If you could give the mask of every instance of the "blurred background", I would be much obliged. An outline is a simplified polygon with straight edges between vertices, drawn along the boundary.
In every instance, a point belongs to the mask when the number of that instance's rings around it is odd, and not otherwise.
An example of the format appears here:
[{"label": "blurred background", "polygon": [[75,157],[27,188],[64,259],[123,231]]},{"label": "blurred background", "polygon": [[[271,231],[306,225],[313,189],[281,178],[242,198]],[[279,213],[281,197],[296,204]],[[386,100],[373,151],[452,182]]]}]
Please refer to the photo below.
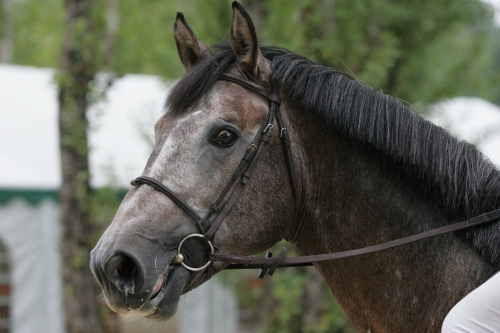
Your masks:
[{"label": "blurred background", "polygon": [[[168,90],[184,73],[173,40],[173,27],[176,11],[182,12],[198,37],[208,45],[227,42],[232,14],[230,1],[202,0],[0,0],[0,333],[38,333],[233,332],[354,332],[342,310],[313,268],[286,269],[262,280],[256,278],[256,272],[223,272],[201,287],[182,298],[178,314],[170,322],[160,323],[113,314],[106,306],[88,268],[89,252],[111,220],[132,179],[140,175],[153,146],[153,125],[160,115]],[[500,165],[500,0],[450,0],[432,1],[410,0],[241,0],[255,23],[260,44],[284,47],[324,65],[342,70],[375,88],[402,100],[428,119],[447,128],[455,135],[475,143],[495,164]]]}]

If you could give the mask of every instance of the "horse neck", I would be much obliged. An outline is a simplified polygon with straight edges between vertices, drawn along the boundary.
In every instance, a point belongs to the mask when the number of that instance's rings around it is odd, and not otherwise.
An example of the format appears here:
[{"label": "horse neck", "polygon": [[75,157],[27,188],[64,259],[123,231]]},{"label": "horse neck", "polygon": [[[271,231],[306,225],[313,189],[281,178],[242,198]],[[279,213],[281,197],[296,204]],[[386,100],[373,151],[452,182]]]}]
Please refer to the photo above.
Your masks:
[{"label": "horse neck", "polygon": [[[293,128],[302,199],[298,226],[291,240],[308,255],[348,250],[373,245],[424,231],[450,223],[440,204],[430,199],[412,182],[407,180],[392,167],[385,164],[378,153],[362,148],[337,134],[313,113],[291,111],[288,116]],[[491,267],[482,260],[472,248],[451,233],[401,247],[364,256],[320,263],[315,265],[357,329],[364,332],[397,332],[408,331],[408,327],[417,327],[419,332],[438,332],[443,318],[455,303],[487,278],[491,272]]]}]

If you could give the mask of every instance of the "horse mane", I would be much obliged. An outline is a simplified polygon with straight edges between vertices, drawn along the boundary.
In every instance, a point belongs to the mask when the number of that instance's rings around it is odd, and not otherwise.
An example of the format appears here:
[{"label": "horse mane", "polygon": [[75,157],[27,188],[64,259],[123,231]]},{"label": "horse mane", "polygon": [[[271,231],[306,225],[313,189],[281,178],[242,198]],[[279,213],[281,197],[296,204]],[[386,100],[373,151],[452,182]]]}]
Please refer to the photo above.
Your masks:
[{"label": "horse mane", "polygon": [[[433,124],[413,112],[399,101],[360,82],[345,73],[319,65],[306,58],[276,47],[260,47],[264,57],[272,61],[272,71],[271,84],[279,84],[282,97],[303,112],[313,112],[323,118],[331,128],[359,146],[378,152],[384,159],[384,163],[392,164],[427,194],[441,202],[445,212],[455,221],[465,219],[500,208],[500,170],[492,163],[472,144],[455,138],[444,129]],[[237,61],[229,45],[215,45],[219,52],[201,61],[172,89],[166,103],[166,109],[170,112],[183,112],[205,95],[223,73]],[[478,251],[496,270],[500,270],[500,222],[461,231],[457,233]]]}]

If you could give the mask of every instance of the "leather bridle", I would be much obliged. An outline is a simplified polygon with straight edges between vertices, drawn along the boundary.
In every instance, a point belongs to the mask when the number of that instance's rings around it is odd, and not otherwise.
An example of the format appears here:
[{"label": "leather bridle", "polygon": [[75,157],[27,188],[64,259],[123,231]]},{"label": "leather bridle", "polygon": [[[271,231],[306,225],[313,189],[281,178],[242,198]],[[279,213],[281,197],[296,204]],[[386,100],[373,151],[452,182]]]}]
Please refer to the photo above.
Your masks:
[{"label": "leather bridle", "polygon": [[196,223],[199,233],[191,234],[185,237],[180,243],[178,249],[178,254],[171,263],[183,265],[187,270],[198,271],[205,269],[214,260],[218,261],[218,259],[211,259],[204,266],[197,268],[189,267],[183,261],[183,257],[180,250],[185,240],[192,237],[202,238],[208,253],[215,256],[212,241],[213,237],[241,194],[244,188],[251,178],[265,147],[271,140],[275,119],[280,131],[280,137],[283,148],[288,172],[290,177],[292,192],[295,199],[295,214],[291,227],[293,228],[297,218],[297,214],[300,204],[300,200],[290,145],[290,139],[279,110],[281,100],[278,87],[274,87],[272,92],[261,86],[247,79],[232,74],[224,73],[220,78],[240,85],[261,95],[269,100],[269,110],[266,119],[261,126],[254,139],[247,149],[236,170],[217,199],[203,218],[181,198],[166,186],[151,177],[141,176],[130,182],[134,186],[148,184],[168,197],[188,214]]},{"label": "leather bridle", "polygon": [[[300,199],[290,144],[290,138],[282,119],[279,108],[281,101],[278,87],[274,86],[271,93],[265,88],[245,78],[230,74],[224,73],[220,78],[240,85],[261,95],[269,100],[269,109],[267,118],[261,126],[252,143],[247,149],[236,170],[217,199],[203,218],[181,198],[166,186],[151,177],[141,176],[130,182],[134,187],[143,184],[150,185],[168,197],[194,220],[200,233],[191,234],[182,239],[178,247],[177,256],[172,260],[171,264],[179,264],[191,271],[200,271],[208,267],[213,260],[231,264],[226,269],[247,269],[260,268],[259,277],[263,278],[267,272],[271,276],[278,267],[306,266],[316,262],[345,258],[380,251],[437,235],[495,221],[500,219],[500,209],[460,222],[414,235],[376,245],[348,251],[290,258],[284,258],[287,250],[284,246],[277,258],[272,258],[272,253],[268,252],[265,257],[255,257],[215,254],[212,242],[215,233],[229,213],[251,177],[266,145],[271,141],[273,128],[275,119],[278,125],[293,196],[295,200],[295,214],[289,230],[295,230],[300,206]],[[183,262],[184,258],[181,252],[182,245],[188,238],[197,237],[202,239],[208,253],[209,261],[204,265],[198,268],[189,267]]]}]

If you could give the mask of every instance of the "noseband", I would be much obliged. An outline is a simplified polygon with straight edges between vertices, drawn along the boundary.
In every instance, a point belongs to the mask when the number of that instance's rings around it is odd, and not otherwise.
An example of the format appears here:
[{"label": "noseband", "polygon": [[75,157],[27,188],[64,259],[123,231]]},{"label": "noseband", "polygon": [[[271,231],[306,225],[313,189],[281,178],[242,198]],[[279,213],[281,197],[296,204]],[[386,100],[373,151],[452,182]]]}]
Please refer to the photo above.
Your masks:
[{"label": "noseband", "polygon": [[[179,264],[191,271],[201,271],[208,267],[212,261],[219,261],[231,264],[226,268],[233,269],[247,269],[260,268],[259,278],[263,278],[267,272],[271,276],[277,267],[307,266],[315,262],[351,257],[383,250],[441,234],[487,223],[500,219],[500,209],[486,213],[464,221],[399,239],[376,245],[354,250],[324,254],[291,258],[285,258],[287,248],[283,248],[276,258],[272,258],[272,253],[268,252],[265,257],[259,258],[255,257],[215,254],[212,242],[215,233],[231,210],[255,170],[260,157],[266,145],[271,141],[273,125],[276,119],[279,130],[292,190],[295,201],[295,214],[288,231],[295,230],[298,217],[298,210],[300,206],[300,199],[290,144],[290,138],[282,119],[279,108],[281,101],[278,87],[274,87],[271,92],[265,88],[247,79],[232,74],[224,73],[220,78],[240,85],[261,95],[269,100],[269,109],[267,118],[261,126],[252,143],[247,149],[235,172],[205,217],[200,217],[193,208],[166,186],[151,177],[141,176],[130,182],[134,187],[143,184],[150,185],[168,197],[194,220],[200,233],[191,234],[182,239],[178,247],[177,254],[170,264]],[[184,258],[181,252],[182,245],[188,238],[201,238],[209,255],[209,261],[204,265],[198,268],[189,267],[183,262]]]}]

